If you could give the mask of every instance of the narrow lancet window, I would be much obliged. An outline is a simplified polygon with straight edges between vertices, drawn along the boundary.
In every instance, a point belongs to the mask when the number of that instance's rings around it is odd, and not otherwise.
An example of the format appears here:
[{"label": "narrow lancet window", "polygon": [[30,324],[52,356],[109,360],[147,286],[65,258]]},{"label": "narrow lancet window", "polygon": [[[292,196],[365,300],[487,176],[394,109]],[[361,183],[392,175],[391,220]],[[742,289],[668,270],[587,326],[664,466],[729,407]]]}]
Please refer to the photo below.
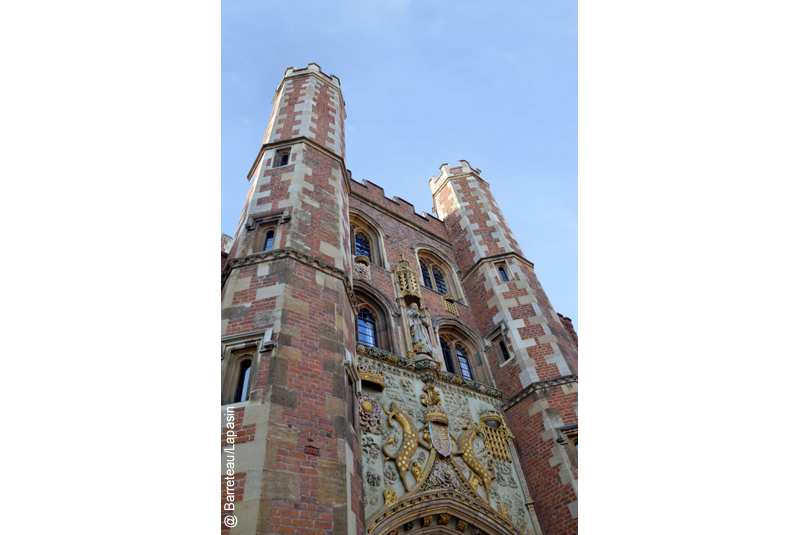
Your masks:
[{"label": "narrow lancet window", "polygon": [[451,353],[450,349],[446,342],[440,337],[440,343],[443,354],[447,372],[455,374],[455,370],[453,365]]},{"label": "narrow lancet window", "polygon": [[274,232],[275,231],[271,230],[267,232],[265,244],[264,251],[269,251],[271,250],[273,246],[274,236]]},{"label": "narrow lancet window", "polygon": [[358,338],[360,343],[375,347],[376,334],[375,321],[370,313],[366,309],[362,309],[358,315]]},{"label": "narrow lancet window", "polygon": [[442,294],[447,294],[447,288],[445,280],[443,275],[439,271],[435,266],[433,269],[433,273],[437,288],[438,292]]},{"label": "narrow lancet window", "polygon": [[429,272],[427,266],[424,262],[420,262],[420,264],[423,280],[423,285],[429,289],[433,289],[431,280]]},{"label": "narrow lancet window", "polygon": [[504,267],[500,266],[498,269],[502,279],[504,282],[508,282],[510,280],[509,279],[505,271]]},{"label": "narrow lancet window", "polygon": [[251,360],[244,360],[240,365],[239,379],[238,380],[236,398],[236,402],[247,401],[249,394],[249,380],[251,368]]},{"label": "narrow lancet window", "polygon": [[370,243],[368,239],[364,234],[359,232],[355,237],[356,255],[359,256],[359,255],[367,257],[372,262],[371,252],[371,248]]},{"label": "narrow lancet window", "polygon": [[465,350],[458,344],[456,347],[456,353],[459,363],[463,377],[469,379],[473,379],[473,376]]}]

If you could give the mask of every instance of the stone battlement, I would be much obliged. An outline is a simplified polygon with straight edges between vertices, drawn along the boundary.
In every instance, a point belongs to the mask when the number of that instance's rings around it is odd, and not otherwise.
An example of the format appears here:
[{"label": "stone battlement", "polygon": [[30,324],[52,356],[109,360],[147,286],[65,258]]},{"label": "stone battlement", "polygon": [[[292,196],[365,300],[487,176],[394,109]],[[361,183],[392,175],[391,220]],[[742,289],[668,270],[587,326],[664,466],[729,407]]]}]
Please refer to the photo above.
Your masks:
[{"label": "stone battlement", "polygon": [[340,80],[336,76],[331,74],[329,75],[322,72],[320,66],[315,63],[309,63],[306,67],[300,68],[290,67],[286,69],[283,78],[284,80],[293,76],[306,75],[310,73],[314,73],[320,76],[330,83],[340,89]]},{"label": "stone battlement", "polygon": [[366,198],[389,210],[390,212],[419,225],[441,237],[447,239],[446,230],[442,221],[437,216],[424,212],[416,213],[414,205],[403,199],[395,196],[391,199],[385,196],[384,189],[380,186],[365,179],[360,182],[354,181],[351,176],[350,183],[352,193]]}]

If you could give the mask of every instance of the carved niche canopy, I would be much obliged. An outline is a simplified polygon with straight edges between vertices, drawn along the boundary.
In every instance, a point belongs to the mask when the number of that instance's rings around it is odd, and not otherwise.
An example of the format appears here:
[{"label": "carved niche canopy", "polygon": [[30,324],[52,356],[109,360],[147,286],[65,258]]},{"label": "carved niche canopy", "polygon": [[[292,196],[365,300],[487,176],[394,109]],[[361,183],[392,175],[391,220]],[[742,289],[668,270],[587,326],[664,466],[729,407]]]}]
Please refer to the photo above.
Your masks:
[{"label": "carved niche canopy", "polygon": [[394,277],[401,297],[407,306],[415,303],[422,308],[422,298],[417,279],[416,272],[403,255],[400,262],[397,265],[394,271]]}]

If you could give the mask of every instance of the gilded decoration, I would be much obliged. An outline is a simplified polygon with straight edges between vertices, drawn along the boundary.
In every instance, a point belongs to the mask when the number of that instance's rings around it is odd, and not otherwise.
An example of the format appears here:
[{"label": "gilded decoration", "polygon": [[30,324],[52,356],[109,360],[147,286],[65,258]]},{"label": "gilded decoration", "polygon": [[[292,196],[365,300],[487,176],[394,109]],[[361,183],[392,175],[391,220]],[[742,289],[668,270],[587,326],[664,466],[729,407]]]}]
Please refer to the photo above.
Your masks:
[{"label": "gilded decoration", "polygon": [[389,533],[389,535],[398,535],[399,528],[396,529]]},{"label": "gilded decoration", "polygon": [[431,516],[428,516],[424,517],[423,523],[423,527],[427,527],[431,525],[433,518],[432,514]]},{"label": "gilded decoration", "polygon": [[413,302],[421,306],[422,298],[416,276],[416,272],[410,265],[403,255],[400,261],[395,268],[394,272],[394,276],[400,296],[408,306]]},{"label": "gilded decoration", "polygon": [[[443,511],[457,518],[450,518],[457,534],[472,533],[471,521],[447,507],[448,501],[471,508],[475,518],[482,518],[498,533],[521,535],[533,529],[519,483],[523,482],[515,464],[498,455],[498,446],[493,444],[492,433],[501,434],[506,430],[502,414],[496,407],[502,402],[466,382],[460,385],[441,380],[437,363],[432,361],[414,361],[359,343],[356,363],[383,376],[384,389],[380,395],[373,390],[359,394],[358,400],[361,441],[366,533],[371,535],[390,534],[393,529],[408,526],[407,530],[399,529],[397,533],[414,530],[415,520],[430,515],[429,528]],[[506,507],[508,517],[502,514],[500,507]]]},{"label": "gilded decoration", "polygon": [[445,311],[457,317],[459,316],[458,311],[455,304],[455,300],[451,295],[442,296]]},{"label": "gilded decoration", "polygon": [[358,392],[359,414],[359,424],[361,428],[372,433],[376,431],[380,422],[381,417],[381,413],[379,404],[375,397],[368,393],[362,392]]},{"label": "gilded decoration", "polygon": [[506,518],[510,520],[510,516],[507,508],[503,506],[500,506],[500,511],[502,515]]},{"label": "gilded decoration", "polygon": [[471,422],[465,427],[457,440],[457,450],[451,454],[455,456],[460,455],[468,467],[481,479],[488,496],[492,480],[496,475],[493,466],[493,458],[489,462],[489,467],[493,474],[490,476],[488,471],[484,468],[475,454],[473,448],[473,442],[480,429]]},{"label": "gilded decoration", "polygon": [[439,525],[446,525],[449,521],[451,517],[451,515],[447,513],[441,513],[438,522]]},{"label": "gilded decoration", "polygon": [[435,388],[434,386],[429,384],[422,389],[425,393],[421,395],[421,403],[426,406],[439,405],[441,404],[441,400],[439,392]]},{"label": "gilded decoration", "polygon": [[394,402],[391,403],[391,411],[384,406],[384,410],[388,416],[387,424],[392,425],[392,421],[396,420],[402,429],[403,435],[402,443],[394,455],[389,454],[386,448],[388,445],[394,443],[394,438],[390,438],[382,447],[382,450],[387,459],[394,461],[406,492],[411,492],[406,478],[406,474],[410,467],[410,461],[420,444],[426,449],[430,449],[430,447],[419,434],[410,417]]},{"label": "gilded decoration", "polygon": [[358,377],[362,383],[369,383],[373,385],[382,392],[387,383],[382,371],[379,371],[372,367],[360,363],[356,368],[358,372]]}]

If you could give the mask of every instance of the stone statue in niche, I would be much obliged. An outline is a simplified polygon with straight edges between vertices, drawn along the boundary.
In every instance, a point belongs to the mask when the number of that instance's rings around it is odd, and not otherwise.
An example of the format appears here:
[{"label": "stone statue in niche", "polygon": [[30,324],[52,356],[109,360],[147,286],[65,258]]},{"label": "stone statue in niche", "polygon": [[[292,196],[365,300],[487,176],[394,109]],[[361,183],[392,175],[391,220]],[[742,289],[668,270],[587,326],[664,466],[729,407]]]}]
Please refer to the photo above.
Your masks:
[{"label": "stone statue in niche", "polygon": [[412,303],[411,308],[407,313],[412,342],[412,349],[418,355],[426,355],[431,359],[432,351],[427,328],[429,324],[425,317],[424,313],[421,311],[416,303]]}]

